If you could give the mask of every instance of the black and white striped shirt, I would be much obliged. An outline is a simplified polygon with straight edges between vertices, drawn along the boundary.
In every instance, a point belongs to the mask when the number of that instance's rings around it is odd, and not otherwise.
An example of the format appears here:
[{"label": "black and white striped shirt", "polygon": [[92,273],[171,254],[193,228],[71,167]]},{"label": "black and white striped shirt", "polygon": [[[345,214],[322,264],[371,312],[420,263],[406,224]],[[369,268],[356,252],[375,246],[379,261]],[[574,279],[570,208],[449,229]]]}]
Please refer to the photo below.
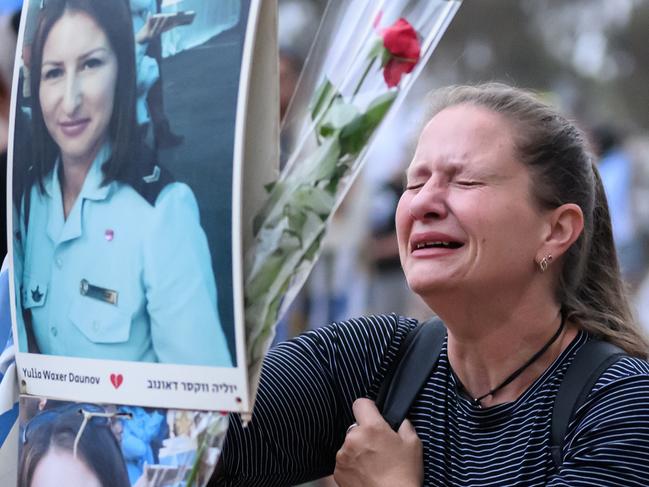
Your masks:
[{"label": "black and white striped shirt", "polygon": [[[450,368],[445,345],[431,375],[410,409],[409,417],[423,443],[425,486],[606,486],[649,486],[649,363],[625,356],[605,371],[570,424],[564,446],[564,462],[558,473],[554,469],[549,444],[552,407],[560,382],[575,353],[588,339],[586,332],[581,332],[543,375],[516,401],[480,410],[458,392],[458,386]],[[308,333],[274,348],[266,359],[252,423],[245,430],[234,417],[223,453],[223,476],[217,485],[238,486],[288,486],[331,474],[335,465],[335,454],[342,444],[347,427],[354,421],[351,405],[359,396],[374,398],[403,338],[417,322],[391,315],[363,318],[331,325]]]}]

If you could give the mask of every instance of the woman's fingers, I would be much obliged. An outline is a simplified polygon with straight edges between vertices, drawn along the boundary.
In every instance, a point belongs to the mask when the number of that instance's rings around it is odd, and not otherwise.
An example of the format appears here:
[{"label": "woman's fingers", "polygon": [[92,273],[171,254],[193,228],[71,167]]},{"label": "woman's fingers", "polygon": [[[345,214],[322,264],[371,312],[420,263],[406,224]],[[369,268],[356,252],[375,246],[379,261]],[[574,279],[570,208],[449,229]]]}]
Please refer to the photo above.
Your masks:
[{"label": "woman's fingers", "polygon": [[373,401],[366,399],[357,399],[352,406],[356,422],[348,428],[344,443],[336,456],[336,468],[334,476],[340,487],[352,487],[361,485],[365,487],[402,486],[420,486],[423,476],[422,445],[412,425],[408,420],[403,422],[398,432],[394,432],[382,416]]},{"label": "woman's fingers", "polygon": [[361,426],[375,426],[380,427],[384,425],[388,426],[375,404],[372,400],[365,398],[360,398],[353,403],[352,410],[357,424]]},{"label": "woman's fingers", "polygon": [[418,437],[413,425],[408,419],[405,419],[400,426],[398,432],[399,436],[404,440],[418,440]]}]

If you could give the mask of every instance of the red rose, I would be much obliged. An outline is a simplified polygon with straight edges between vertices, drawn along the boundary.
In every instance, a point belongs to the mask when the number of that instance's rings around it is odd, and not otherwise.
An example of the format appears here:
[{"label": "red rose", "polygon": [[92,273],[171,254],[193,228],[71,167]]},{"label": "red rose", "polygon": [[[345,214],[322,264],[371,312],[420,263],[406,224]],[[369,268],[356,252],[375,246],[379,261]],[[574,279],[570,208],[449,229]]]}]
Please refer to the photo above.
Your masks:
[{"label": "red rose", "polygon": [[391,26],[386,28],[381,31],[384,46],[389,54],[389,58],[384,67],[383,75],[388,87],[393,87],[398,85],[402,76],[412,71],[419,60],[420,56],[420,46],[417,34],[413,27],[405,19],[400,18]]}]

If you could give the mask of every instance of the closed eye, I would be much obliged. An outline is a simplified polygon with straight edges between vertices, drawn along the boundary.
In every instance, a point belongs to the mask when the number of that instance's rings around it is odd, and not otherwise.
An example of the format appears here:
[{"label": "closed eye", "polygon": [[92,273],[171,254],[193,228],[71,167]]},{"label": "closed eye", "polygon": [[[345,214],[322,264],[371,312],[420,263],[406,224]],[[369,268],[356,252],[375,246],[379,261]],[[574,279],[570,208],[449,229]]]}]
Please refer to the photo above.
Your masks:
[{"label": "closed eye", "polygon": [[472,187],[481,186],[484,184],[480,181],[470,180],[459,180],[455,182],[457,183],[456,184],[463,187]]},{"label": "closed eye", "polygon": [[424,186],[424,183],[415,183],[413,184],[409,184],[405,186],[404,191],[410,190],[414,190],[419,189]]}]

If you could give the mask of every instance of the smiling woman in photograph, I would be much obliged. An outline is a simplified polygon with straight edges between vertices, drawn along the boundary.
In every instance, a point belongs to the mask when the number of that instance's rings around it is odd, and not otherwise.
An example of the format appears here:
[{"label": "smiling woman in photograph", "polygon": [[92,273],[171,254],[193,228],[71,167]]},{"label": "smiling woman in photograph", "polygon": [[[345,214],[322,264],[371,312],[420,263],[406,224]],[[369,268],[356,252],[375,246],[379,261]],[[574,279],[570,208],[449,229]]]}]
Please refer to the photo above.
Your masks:
[{"label": "smiling woman in photograph", "polygon": [[30,75],[33,154],[27,174],[27,184],[16,200],[20,202],[14,248],[17,287],[24,327],[19,327],[20,350],[76,357],[199,365],[232,366],[218,312],[216,287],[207,240],[200,223],[199,208],[190,187],[173,179],[136,135],[135,47],[128,1],[80,0],[47,0],[40,9],[29,62]]},{"label": "smiling woman in photograph", "polygon": [[[600,178],[584,138],[574,124],[530,93],[500,84],[443,88],[433,94],[428,122],[421,133],[395,215],[401,263],[409,285],[444,323],[445,337],[430,371],[397,432],[383,419],[374,402],[388,372],[399,357],[402,343],[418,322],[395,314],[365,317],[329,325],[274,347],[266,357],[252,421],[244,429],[237,417],[231,420],[220,469],[211,486],[293,486],[333,473],[338,487],[499,486],[645,486],[649,475],[649,345],[632,316],[617,262],[606,199]],[[557,392],[568,372],[579,373],[575,358],[593,346],[618,347],[599,375],[590,367],[578,377],[586,388],[582,406],[557,414],[567,425],[557,449],[551,438]]]}]

